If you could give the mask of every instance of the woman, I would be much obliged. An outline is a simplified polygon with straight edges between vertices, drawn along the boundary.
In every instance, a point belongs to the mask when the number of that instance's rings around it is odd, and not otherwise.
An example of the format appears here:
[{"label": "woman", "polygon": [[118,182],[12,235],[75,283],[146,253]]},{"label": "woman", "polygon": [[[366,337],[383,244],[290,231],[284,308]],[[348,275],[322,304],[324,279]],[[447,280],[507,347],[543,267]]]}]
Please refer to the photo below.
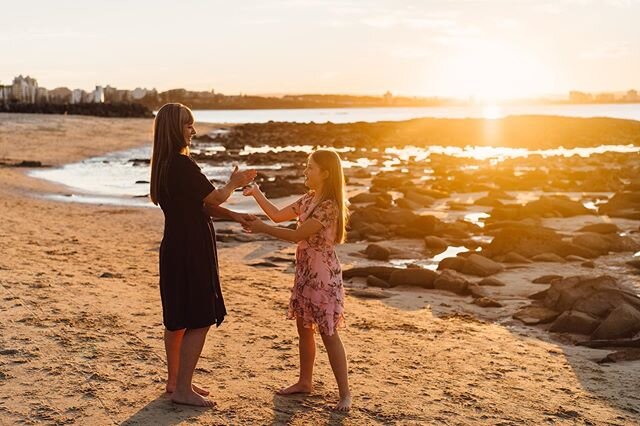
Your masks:
[{"label": "woman", "polygon": [[219,281],[214,227],[208,213],[219,211],[239,221],[245,220],[239,215],[217,206],[227,200],[235,189],[249,184],[256,176],[255,170],[238,171],[237,166],[226,185],[216,190],[189,155],[189,147],[195,132],[193,115],[186,106],[176,103],[171,103],[163,106],[157,113],[154,124],[154,137],[151,167],[150,194],[151,200],[162,208],[165,218],[164,233],[160,249],[160,285],[165,331],[164,337],[168,368],[167,392],[172,393],[171,401],[181,404],[210,407],[215,404],[205,397],[210,393],[192,384],[193,373],[200,355],[210,326],[214,324],[218,327],[224,319],[226,311]]}]

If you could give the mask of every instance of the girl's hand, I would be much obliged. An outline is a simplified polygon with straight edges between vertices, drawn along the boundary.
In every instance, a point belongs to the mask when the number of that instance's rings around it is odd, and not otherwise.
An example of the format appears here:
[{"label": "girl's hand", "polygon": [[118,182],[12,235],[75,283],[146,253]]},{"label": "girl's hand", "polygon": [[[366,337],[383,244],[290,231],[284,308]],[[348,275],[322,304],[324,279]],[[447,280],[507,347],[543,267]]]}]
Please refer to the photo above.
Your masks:
[{"label": "girl's hand", "polygon": [[258,186],[254,183],[249,185],[248,185],[243,188],[243,195],[246,196],[255,196],[260,190]]},{"label": "girl's hand", "polygon": [[264,232],[264,231],[268,226],[267,224],[253,216],[244,223],[243,222],[243,227],[246,232],[253,233],[257,233]]},{"label": "girl's hand", "polygon": [[247,185],[251,183],[255,179],[257,172],[255,169],[251,169],[243,171],[239,171],[238,165],[236,165],[230,177],[229,182],[234,188],[242,187]]}]

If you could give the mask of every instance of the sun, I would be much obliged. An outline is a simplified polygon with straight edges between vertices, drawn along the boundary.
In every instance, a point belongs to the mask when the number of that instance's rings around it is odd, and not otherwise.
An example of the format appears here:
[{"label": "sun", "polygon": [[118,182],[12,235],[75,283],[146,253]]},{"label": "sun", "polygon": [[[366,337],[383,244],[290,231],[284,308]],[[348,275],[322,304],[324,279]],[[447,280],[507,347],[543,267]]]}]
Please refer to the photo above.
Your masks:
[{"label": "sun", "polygon": [[531,52],[527,52],[508,45],[501,44],[478,43],[471,47],[464,49],[459,54],[454,54],[447,60],[449,72],[449,83],[452,87],[452,91],[465,98],[471,97],[480,103],[489,104],[496,102],[513,99],[539,96],[547,91],[552,82],[548,71]]}]

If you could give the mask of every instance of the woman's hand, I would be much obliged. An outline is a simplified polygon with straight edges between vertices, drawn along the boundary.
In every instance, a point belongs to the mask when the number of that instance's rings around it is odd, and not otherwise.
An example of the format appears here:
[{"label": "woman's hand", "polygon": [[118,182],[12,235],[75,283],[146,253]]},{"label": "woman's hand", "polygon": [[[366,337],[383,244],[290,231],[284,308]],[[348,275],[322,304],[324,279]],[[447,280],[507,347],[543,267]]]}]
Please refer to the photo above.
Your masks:
[{"label": "woman's hand", "polygon": [[251,169],[243,171],[239,171],[238,165],[237,167],[236,165],[231,175],[229,180],[229,184],[233,186],[234,188],[243,187],[251,183],[255,178],[258,172],[254,169]]},{"label": "woman's hand", "polygon": [[234,221],[240,223],[243,227],[251,220],[257,219],[254,215],[241,213],[234,212],[230,212],[230,218]]},{"label": "woman's hand", "polygon": [[254,183],[248,185],[243,188],[243,195],[246,196],[253,196],[257,195],[260,191],[259,187]]}]

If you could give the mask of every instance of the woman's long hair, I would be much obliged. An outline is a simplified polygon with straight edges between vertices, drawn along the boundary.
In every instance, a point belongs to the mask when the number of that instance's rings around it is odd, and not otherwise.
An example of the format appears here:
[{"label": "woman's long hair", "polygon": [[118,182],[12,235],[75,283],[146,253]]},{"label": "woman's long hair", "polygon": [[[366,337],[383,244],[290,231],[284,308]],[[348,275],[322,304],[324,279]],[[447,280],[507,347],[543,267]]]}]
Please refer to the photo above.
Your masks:
[{"label": "woman's long hair", "polygon": [[346,233],[345,229],[348,218],[348,210],[345,203],[345,182],[343,170],[340,157],[338,153],[332,150],[325,150],[321,149],[313,152],[310,157],[319,167],[322,170],[328,172],[328,176],[323,185],[323,191],[321,195],[320,202],[327,200],[332,200],[337,203],[338,213],[338,220],[335,243],[340,243],[344,242]]},{"label": "woman's long hair", "polygon": [[186,150],[188,155],[188,144],[184,136],[183,128],[185,124],[192,124],[194,120],[191,110],[187,107],[179,103],[167,103],[161,107],[156,116],[154,121],[153,136],[153,149],[151,163],[150,194],[150,198],[154,204],[158,205],[160,194],[168,192],[167,172],[171,158],[176,154]]}]

